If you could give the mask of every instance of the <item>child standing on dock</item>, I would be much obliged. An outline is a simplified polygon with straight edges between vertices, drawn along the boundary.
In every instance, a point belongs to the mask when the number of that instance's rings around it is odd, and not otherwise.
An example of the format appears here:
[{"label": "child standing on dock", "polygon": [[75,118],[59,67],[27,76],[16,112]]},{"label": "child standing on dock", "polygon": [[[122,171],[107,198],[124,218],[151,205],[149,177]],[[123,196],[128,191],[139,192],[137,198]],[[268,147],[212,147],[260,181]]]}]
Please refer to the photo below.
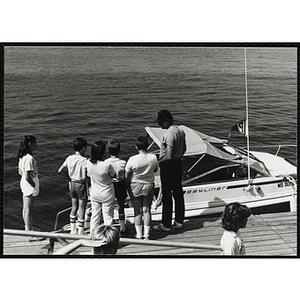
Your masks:
[{"label": "child standing on dock", "polygon": [[126,230],[125,223],[125,215],[124,208],[125,200],[127,197],[127,192],[125,183],[124,178],[125,180],[125,167],[126,161],[119,158],[120,147],[121,147],[119,142],[113,140],[108,143],[108,149],[111,157],[105,160],[105,161],[110,163],[113,167],[115,171],[116,175],[112,180],[114,186],[115,194],[118,204],[118,208],[120,228],[120,235],[124,235]]},{"label": "child standing on dock", "polygon": [[[138,136],[135,141],[135,146],[139,153],[129,158],[129,159],[125,167],[125,175],[126,185],[133,204],[134,212],[134,220],[136,232],[136,238],[139,239],[143,238],[149,240],[151,223],[151,206],[154,193],[154,172],[156,172],[158,168],[158,161],[155,155],[147,152],[148,144],[147,138],[144,136]],[[144,237],[143,234],[143,222],[144,221]],[[142,221],[142,215],[145,220]]]},{"label": "child standing on dock", "polygon": [[102,140],[97,140],[91,147],[91,157],[87,164],[87,174],[91,181],[90,197],[91,201],[92,211],[90,230],[91,234],[93,234],[93,229],[100,225],[101,209],[105,226],[106,225],[112,225],[114,212],[114,208],[115,194],[112,179],[115,175],[115,171],[112,165],[104,160],[105,158],[105,144]]},{"label": "child standing on dock", "polygon": [[84,228],[84,219],[85,211],[87,200],[87,178],[86,169],[87,159],[83,156],[85,153],[87,145],[87,141],[83,138],[76,138],[73,143],[75,154],[68,156],[61,166],[58,171],[59,173],[63,172],[67,177],[69,181],[69,185],[70,195],[72,203],[72,208],[70,214],[70,218],[71,234],[77,234],[76,222],[77,216],[78,213],[78,234],[83,234]]},{"label": "child standing on dock", "polygon": [[240,256],[245,255],[245,249],[244,245],[239,229],[241,228],[245,228],[249,217],[251,214],[251,210],[245,205],[236,202],[234,203],[227,204],[224,210],[222,217],[222,227],[225,230],[221,239],[221,245],[223,249],[221,253],[223,255],[231,255]]},{"label": "child standing on dock", "polygon": [[20,186],[23,194],[23,210],[22,214],[25,226],[25,230],[33,230],[33,209],[35,198],[39,193],[39,183],[37,161],[32,157],[32,152],[37,149],[36,138],[31,135],[27,135],[22,138],[18,152],[19,163],[18,164],[18,171],[21,176]]}]

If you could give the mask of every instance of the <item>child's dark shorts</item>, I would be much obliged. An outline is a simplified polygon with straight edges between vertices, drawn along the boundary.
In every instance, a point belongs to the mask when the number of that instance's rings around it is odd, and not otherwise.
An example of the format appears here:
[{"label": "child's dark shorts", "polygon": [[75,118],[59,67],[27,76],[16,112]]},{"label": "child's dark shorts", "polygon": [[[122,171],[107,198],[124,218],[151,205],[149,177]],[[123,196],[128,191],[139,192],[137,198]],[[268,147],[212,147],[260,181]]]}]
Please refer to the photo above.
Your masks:
[{"label": "child's dark shorts", "polygon": [[70,197],[73,198],[77,198],[81,200],[87,200],[87,193],[86,182],[82,183],[83,182],[74,181],[70,181],[70,186],[69,184],[70,192]]}]

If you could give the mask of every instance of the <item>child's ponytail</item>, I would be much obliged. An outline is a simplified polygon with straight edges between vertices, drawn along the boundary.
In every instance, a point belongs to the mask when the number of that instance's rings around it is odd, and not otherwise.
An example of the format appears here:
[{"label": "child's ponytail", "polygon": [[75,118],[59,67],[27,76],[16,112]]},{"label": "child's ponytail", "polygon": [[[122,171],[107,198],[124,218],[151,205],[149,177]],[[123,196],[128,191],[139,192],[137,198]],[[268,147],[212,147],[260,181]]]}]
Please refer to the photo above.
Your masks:
[{"label": "child's ponytail", "polygon": [[102,160],[102,156],[104,155],[106,147],[104,142],[101,140],[97,140],[91,147],[91,155],[90,162],[94,164],[98,162],[96,161]]},{"label": "child's ponytail", "polygon": [[20,141],[20,146],[18,152],[18,158],[21,158],[27,154],[32,154],[30,148],[30,144],[34,143],[36,140],[36,138],[34,136],[30,135],[25,135],[24,137],[23,135],[21,142]]}]

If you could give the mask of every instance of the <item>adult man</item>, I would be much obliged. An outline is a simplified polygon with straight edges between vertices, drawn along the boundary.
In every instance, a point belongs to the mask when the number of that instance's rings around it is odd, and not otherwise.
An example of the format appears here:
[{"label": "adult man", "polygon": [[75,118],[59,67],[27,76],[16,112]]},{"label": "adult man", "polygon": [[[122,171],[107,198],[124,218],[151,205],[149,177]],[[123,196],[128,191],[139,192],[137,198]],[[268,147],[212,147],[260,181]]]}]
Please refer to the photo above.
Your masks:
[{"label": "adult man", "polygon": [[[167,129],[162,139],[159,160],[160,171],[162,190],[162,201],[163,205],[162,214],[162,223],[152,227],[156,231],[170,231],[175,228],[182,228],[183,224],[185,210],[182,186],[182,176],[183,168],[181,159],[186,150],[185,132],[175,124],[171,113],[167,110],[160,110],[157,115],[157,119],[156,121],[162,129]],[[172,194],[175,201],[175,220],[172,227],[172,217],[173,205]]]}]

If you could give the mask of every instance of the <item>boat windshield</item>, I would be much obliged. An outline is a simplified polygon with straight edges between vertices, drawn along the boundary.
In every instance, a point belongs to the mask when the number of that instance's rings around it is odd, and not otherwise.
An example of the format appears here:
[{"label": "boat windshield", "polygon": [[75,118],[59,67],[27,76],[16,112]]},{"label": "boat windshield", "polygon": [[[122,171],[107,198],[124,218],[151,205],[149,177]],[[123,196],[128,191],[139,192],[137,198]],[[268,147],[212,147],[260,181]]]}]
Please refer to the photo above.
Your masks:
[{"label": "boat windshield", "polygon": [[[208,155],[203,155],[205,156],[195,157],[190,156],[182,158],[184,171],[183,176],[183,185],[186,186],[198,184],[202,183],[217,182],[232,180],[239,180],[248,178],[248,157],[242,156],[235,160],[226,160],[218,158]],[[252,178],[265,176],[269,176],[264,164],[254,159],[250,158],[250,177]]]}]

